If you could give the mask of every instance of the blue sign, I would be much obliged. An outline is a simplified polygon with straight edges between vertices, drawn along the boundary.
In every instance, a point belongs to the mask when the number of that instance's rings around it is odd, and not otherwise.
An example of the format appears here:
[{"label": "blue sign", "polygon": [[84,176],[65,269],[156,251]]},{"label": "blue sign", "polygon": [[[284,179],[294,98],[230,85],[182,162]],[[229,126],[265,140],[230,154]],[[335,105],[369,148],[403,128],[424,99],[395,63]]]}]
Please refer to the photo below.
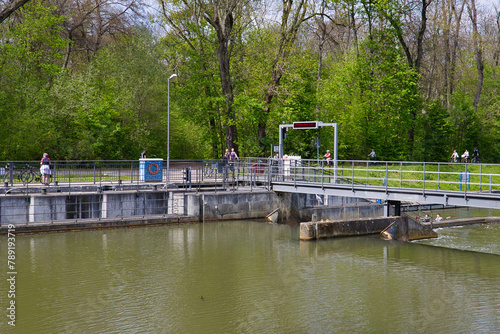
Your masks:
[{"label": "blue sign", "polygon": [[140,182],[161,182],[163,178],[163,159],[156,160],[158,159],[140,159],[140,168],[139,172],[140,176]]}]

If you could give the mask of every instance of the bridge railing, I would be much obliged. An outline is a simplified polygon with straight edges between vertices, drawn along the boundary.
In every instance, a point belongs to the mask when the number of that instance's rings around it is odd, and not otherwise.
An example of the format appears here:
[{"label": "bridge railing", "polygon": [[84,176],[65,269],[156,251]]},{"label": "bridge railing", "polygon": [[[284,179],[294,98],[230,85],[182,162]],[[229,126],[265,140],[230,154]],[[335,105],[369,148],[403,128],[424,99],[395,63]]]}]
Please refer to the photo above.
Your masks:
[{"label": "bridge railing", "polygon": [[[228,187],[235,188],[242,182],[247,183],[251,186],[261,184],[268,179],[268,168],[266,159],[256,158],[243,158],[236,161],[223,163],[221,159],[215,160],[171,160],[167,173],[166,161],[164,159],[161,173],[162,177],[149,182],[144,176],[144,170],[142,174],[140,160],[99,161],[52,161],[50,166],[51,172],[50,183],[54,185],[69,186],[91,184],[119,184],[168,183],[175,187],[180,185],[188,187],[204,184],[213,185],[217,187]],[[0,181],[6,187],[39,187],[43,181],[39,172],[40,166],[40,161],[5,161],[0,163]],[[29,176],[31,171],[33,176]]]},{"label": "bridge railing", "polygon": [[[50,167],[51,172],[50,183],[68,184],[89,183],[93,184],[106,182],[110,183],[117,182],[139,182],[139,160],[131,161],[52,161]],[[42,183],[39,170],[40,166],[40,161],[6,161],[0,163],[0,177],[3,182],[12,186],[21,184],[28,187]]]},{"label": "bridge railing", "polygon": [[384,187],[389,187],[431,190],[489,192],[500,189],[500,165],[494,164],[437,163],[429,162],[408,162],[351,160],[347,161],[343,160],[337,161],[336,166],[331,160],[328,164],[324,161],[301,159],[288,162],[284,159],[279,161],[279,167],[271,178],[275,181],[292,182],[332,183]]},{"label": "bridge railing", "polygon": [[[182,184],[213,184],[218,186],[235,188],[241,183],[252,186],[263,186],[270,187],[272,182],[299,182],[330,183],[386,187],[409,188],[434,190],[488,192],[500,190],[500,164],[478,164],[392,161],[340,160],[335,164],[331,159],[328,163],[324,160],[292,158],[284,159],[245,157],[233,162],[224,163],[221,159],[211,160],[170,160],[169,176],[164,159],[161,183]],[[122,161],[52,161],[51,169],[52,173],[51,183],[63,185],[84,184],[142,183],[139,160],[124,160]],[[0,161],[0,177],[4,184],[11,186],[23,185],[22,175],[30,169],[37,173],[40,166],[40,161]],[[40,180],[34,179],[24,187],[40,185]],[[189,178],[186,180],[186,170],[189,170]]]}]

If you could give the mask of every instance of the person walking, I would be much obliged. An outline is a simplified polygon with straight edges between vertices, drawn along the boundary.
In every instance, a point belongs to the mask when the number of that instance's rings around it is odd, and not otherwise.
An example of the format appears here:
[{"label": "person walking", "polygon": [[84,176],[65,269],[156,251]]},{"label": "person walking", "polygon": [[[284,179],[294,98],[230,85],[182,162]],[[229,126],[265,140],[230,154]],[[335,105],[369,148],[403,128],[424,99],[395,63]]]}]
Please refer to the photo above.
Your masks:
[{"label": "person walking", "polygon": [[40,168],[40,172],[42,176],[42,183],[45,185],[49,185],[51,172],[50,168],[51,162],[49,156],[48,158],[48,153],[44,153],[40,163],[41,167]]},{"label": "person walking", "polygon": [[[371,153],[367,156],[369,157],[371,161],[375,161],[377,158],[376,154],[374,149],[372,149]],[[371,162],[373,163],[368,163],[368,165],[372,164],[375,165],[375,162]]]},{"label": "person walking", "polygon": [[144,149],[141,154],[141,159],[146,159],[146,150]]}]

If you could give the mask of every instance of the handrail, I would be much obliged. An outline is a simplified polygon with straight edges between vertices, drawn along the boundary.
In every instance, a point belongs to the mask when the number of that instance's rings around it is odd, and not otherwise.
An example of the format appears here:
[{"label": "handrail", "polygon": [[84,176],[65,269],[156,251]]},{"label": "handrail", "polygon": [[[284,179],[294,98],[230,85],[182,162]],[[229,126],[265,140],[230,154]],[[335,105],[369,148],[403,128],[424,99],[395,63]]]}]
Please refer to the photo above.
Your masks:
[{"label": "handrail", "polygon": [[[250,157],[241,158],[233,164],[222,165],[222,159],[196,160],[170,160],[170,185],[181,185],[185,183],[182,172],[186,167],[191,169],[189,182],[196,185],[198,190],[200,185],[207,184],[234,190],[241,184],[250,184],[270,188],[274,182],[291,182],[295,185],[302,183],[316,183],[324,186],[329,183],[346,184],[352,187],[363,184],[368,187],[375,187],[413,189],[421,189],[423,193],[434,190],[463,192],[464,196],[471,192],[492,192],[500,190],[500,164],[388,161],[346,160],[338,160],[336,165],[329,166],[315,159],[281,159]],[[105,180],[120,183],[142,184],[139,160],[79,161],[55,161],[51,164],[53,185],[55,181],[60,185],[85,184],[99,184]],[[2,180],[12,187],[23,183],[12,175],[15,170],[17,174],[28,164],[37,167],[40,161],[2,161],[0,165],[6,168],[0,168]],[[213,164],[218,167],[213,175],[207,176],[205,169]],[[164,163],[161,183],[166,183],[167,177]],[[32,187],[38,184],[32,183],[24,187]]]}]

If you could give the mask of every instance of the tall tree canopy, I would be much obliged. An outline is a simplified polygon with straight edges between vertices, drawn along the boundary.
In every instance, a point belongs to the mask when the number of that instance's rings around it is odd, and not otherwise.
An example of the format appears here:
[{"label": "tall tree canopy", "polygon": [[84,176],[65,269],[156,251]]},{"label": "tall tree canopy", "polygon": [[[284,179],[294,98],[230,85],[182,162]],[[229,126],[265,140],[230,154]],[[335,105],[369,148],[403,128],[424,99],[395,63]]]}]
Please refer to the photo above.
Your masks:
[{"label": "tall tree canopy", "polygon": [[[363,0],[159,0],[156,4],[139,0],[98,1],[76,0],[0,0],[0,114],[2,118],[0,160],[36,159],[46,150],[56,159],[136,159],[144,148],[151,156],[166,157],[167,108],[170,101],[171,158],[219,158],[227,148],[236,148],[241,156],[268,156],[273,145],[278,142],[278,124],[304,120],[335,121],[340,124],[340,158],[364,159],[372,148],[381,158],[392,160],[447,160],[452,151],[479,148],[484,161],[496,162],[500,157],[498,98],[500,46],[500,14],[496,7],[485,8],[472,0],[367,1]],[[321,150],[332,149],[334,133],[328,129],[290,132],[285,141],[285,152],[309,158],[316,157],[315,138],[320,138]],[[170,82],[170,96],[168,90],[169,77],[175,73],[178,77]]]}]

